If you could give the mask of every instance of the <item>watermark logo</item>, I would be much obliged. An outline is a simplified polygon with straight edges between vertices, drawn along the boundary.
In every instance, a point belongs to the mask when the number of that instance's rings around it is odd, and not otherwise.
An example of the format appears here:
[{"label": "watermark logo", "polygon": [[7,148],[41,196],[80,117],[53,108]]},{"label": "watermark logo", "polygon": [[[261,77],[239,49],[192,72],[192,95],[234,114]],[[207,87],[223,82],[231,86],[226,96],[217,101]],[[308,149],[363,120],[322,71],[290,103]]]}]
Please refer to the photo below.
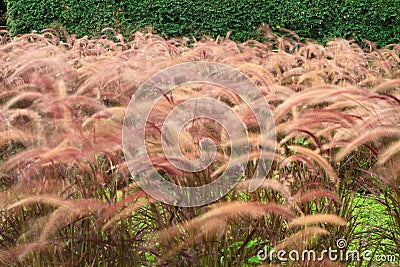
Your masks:
[{"label": "watermark logo", "polygon": [[[156,74],[140,86],[132,97],[126,112],[123,128],[123,148],[129,170],[132,176],[149,195],[162,202],[173,205],[184,207],[191,207],[204,205],[212,202],[222,197],[236,185],[243,175],[248,161],[257,162],[256,170],[251,178],[249,191],[254,191],[261,185],[267,174],[273,159],[275,148],[275,127],[271,110],[264,96],[260,90],[249,78],[239,71],[226,65],[208,62],[193,62],[175,65]],[[147,151],[147,145],[149,134],[149,115],[158,111],[157,106],[164,97],[172,98],[171,92],[176,88],[188,84],[195,84],[207,86],[217,86],[237,95],[250,109],[257,123],[259,139],[257,146],[257,160],[251,152],[251,144],[248,130],[244,121],[233,108],[218,99],[218,95],[214,96],[198,96],[181,103],[175,104],[173,109],[161,124],[156,126],[161,132],[162,153],[169,164],[180,171],[193,173],[204,170],[217,158],[217,147],[215,141],[211,138],[204,138],[198,142],[198,147],[200,156],[195,159],[187,158],[180,147],[180,135],[186,125],[196,118],[205,118],[218,124],[226,131],[230,144],[230,155],[223,173],[211,182],[200,186],[185,186],[169,181],[162,175]]]},{"label": "watermark logo", "polygon": [[336,245],[338,249],[343,249],[347,247],[347,241],[344,239],[339,239],[336,241]]},{"label": "watermark logo", "polygon": [[372,250],[365,250],[363,251],[346,249],[348,245],[346,239],[338,239],[336,242],[336,248],[329,247],[321,251],[309,250],[306,249],[301,251],[296,250],[292,250],[288,251],[283,249],[277,251],[273,249],[268,250],[268,247],[266,246],[262,249],[258,251],[257,256],[258,260],[263,261],[269,260],[271,262],[276,260],[280,262],[312,261],[314,262],[323,261],[327,259],[331,261],[354,262],[361,261],[369,261],[372,259],[376,262],[396,262],[396,255],[372,255]]}]

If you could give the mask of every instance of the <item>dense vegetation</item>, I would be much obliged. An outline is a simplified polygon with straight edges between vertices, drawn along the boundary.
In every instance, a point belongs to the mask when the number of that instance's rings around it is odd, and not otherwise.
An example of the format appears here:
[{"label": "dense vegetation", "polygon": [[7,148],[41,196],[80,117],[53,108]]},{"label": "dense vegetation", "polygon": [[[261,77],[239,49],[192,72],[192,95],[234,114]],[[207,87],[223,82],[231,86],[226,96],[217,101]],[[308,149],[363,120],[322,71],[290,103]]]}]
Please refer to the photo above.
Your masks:
[{"label": "dense vegetation", "polygon": [[4,1],[0,1],[0,26],[5,26],[6,24],[6,3]]},{"label": "dense vegetation", "polygon": [[202,0],[174,0],[170,1],[160,0],[121,1],[117,0],[103,1],[92,0],[78,1],[28,0],[14,1],[8,0],[8,26],[12,34],[30,33],[33,29],[39,32],[45,28],[54,27],[55,23],[59,23],[71,33],[75,33],[78,37],[98,35],[101,29],[108,27],[114,28],[127,36],[133,32],[144,27],[153,27],[156,33],[169,38],[183,36],[196,38],[209,35],[215,38],[219,35],[224,36],[228,31],[232,31],[231,40],[242,41],[250,39],[262,40],[262,36],[256,31],[263,22],[270,25],[273,31],[278,32],[283,27],[294,31],[302,38],[312,38],[323,42],[332,37],[353,38],[358,42],[368,40],[374,42],[379,46],[400,42],[400,0],[346,0],[340,1],[320,0],[316,1],[300,0],[242,0],[238,1]]},{"label": "dense vegetation", "polygon": [[[62,39],[57,31],[48,30],[43,34],[28,34],[13,38],[6,34],[1,34],[0,55],[0,265],[32,266],[256,266],[262,264],[279,264],[278,259],[259,261],[257,254],[261,248],[313,249],[319,253],[326,247],[336,248],[338,239],[342,238],[361,251],[368,249],[396,256],[395,267],[400,257],[400,153],[400,45],[395,44],[379,49],[372,43],[364,47],[342,39],[330,40],[325,47],[310,41],[303,43],[274,35],[266,25],[260,31],[269,42],[261,43],[254,40],[238,43],[227,38],[207,39],[189,43],[187,38],[165,39],[155,34],[138,32],[126,38],[111,29],[106,29],[107,35],[81,38],[64,33]],[[232,192],[211,205],[192,208],[181,208],[163,204],[148,196],[133,180],[126,167],[121,146],[122,121],[130,98],[141,83],[167,66],[201,60],[227,64],[247,74],[261,89],[273,112],[277,134],[275,158],[271,170],[262,186],[254,192],[248,192],[248,179],[255,165],[248,163],[245,176]],[[215,168],[189,174],[176,170],[161,153],[159,117],[166,116],[177,104],[202,94],[228,103],[251,129],[253,121],[240,97],[228,90],[211,93],[207,88],[194,90],[189,86],[176,89],[157,104],[155,117],[150,117],[147,127],[151,138],[147,151],[166,178],[179,184],[190,186],[190,182],[208,183],[214,179]],[[182,144],[191,157],[197,153],[196,139],[209,135],[218,145],[218,158],[225,158],[229,149],[223,139],[222,129],[210,132],[207,121],[194,121],[184,132]],[[359,202],[360,194],[381,209],[382,221],[371,222]],[[329,261],[326,257],[323,262],[293,262],[290,266],[341,266],[351,262]],[[353,266],[389,264],[372,260],[353,262]],[[254,148],[259,147],[256,136],[250,140]]]}]

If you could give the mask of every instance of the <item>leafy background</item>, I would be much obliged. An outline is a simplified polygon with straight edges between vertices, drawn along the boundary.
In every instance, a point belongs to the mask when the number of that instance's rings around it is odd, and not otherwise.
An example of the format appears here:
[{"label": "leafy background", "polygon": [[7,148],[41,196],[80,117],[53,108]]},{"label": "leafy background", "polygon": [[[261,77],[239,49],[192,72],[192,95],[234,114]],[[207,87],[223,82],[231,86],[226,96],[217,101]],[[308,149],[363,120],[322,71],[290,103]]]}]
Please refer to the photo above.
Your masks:
[{"label": "leafy background", "polygon": [[95,37],[104,27],[111,27],[117,29],[124,35],[128,35],[137,30],[150,26],[159,34],[170,38],[179,36],[194,37],[225,35],[228,31],[232,31],[231,39],[237,41],[244,41],[250,39],[262,40],[263,36],[256,31],[263,22],[270,25],[274,31],[284,28],[293,30],[302,38],[311,38],[324,42],[331,37],[352,38],[358,42],[368,40],[374,42],[379,46],[400,42],[400,2],[396,0],[362,0],[354,1],[350,0],[334,1],[322,0],[312,1],[308,0],[296,1],[270,0],[242,0],[238,1],[222,0],[212,0],[208,1],[198,0],[174,0],[170,1],[160,0],[121,1],[113,0],[109,1],[87,0],[83,1],[61,0],[52,1],[48,0],[24,0],[20,1],[7,1],[8,15],[7,24],[12,34],[30,33],[33,29],[39,31],[58,23],[79,37],[86,35]]}]

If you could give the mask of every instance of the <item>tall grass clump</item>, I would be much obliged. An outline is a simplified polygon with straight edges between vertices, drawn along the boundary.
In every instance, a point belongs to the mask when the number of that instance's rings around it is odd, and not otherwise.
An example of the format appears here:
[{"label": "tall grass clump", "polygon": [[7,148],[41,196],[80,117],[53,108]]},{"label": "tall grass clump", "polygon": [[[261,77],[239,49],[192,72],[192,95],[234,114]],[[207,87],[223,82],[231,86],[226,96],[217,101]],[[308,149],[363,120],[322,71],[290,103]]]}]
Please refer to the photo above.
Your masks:
[{"label": "tall grass clump", "polygon": [[[238,43],[229,40],[229,36],[215,40],[205,39],[190,44],[188,38],[166,39],[153,34],[137,32],[126,39],[112,29],[104,29],[104,36],[78,38],[63,33],[67,38],[62,39],[57,31],[49,29],[40,34],[29,34],[11,38],[3,31],[0,48],[0,175],[0,261],[1,265],[28,266],[56,265],[67,266],[125,266],[252,266],[282,263],[276,258],[261,260],[257,255],[262,248],[292,250],[314,249],[320,257],[327,247],[336,248],[338,239],[346,239],[351,248],[380,250],[381,240],[385,240],[384,254],[398,256],[400,252],[399,129],[400,47],[397,43],[378,49],[372,44],[358,44],[340,39],[331,40],[325,47],[308,40],[304,45],[293,38],[277,37],[264,27],[261,31],[270,42],[261,43],[254,40]],[[256,162],[250,160],[243,178],[232,191],[214,203],[202,207],[182,208],[164,204],[145,193],[129,174],[122,149],[122,127],[125,111],[131,97],[140,84],[162,69],[181,62],[208,61],[226,64],[243,72],[259,87],[272,110],[277,132],[276,149],[271,169],[262,185],[255,192],[248,192],[249,184]],[[158,103],[149,118],[147,142],[148,153],[155,167],[167,179],[179,185],[191,186],[209,183],[222,171],[229,152],[228,140],[223,128],[208,120],[194,120],[182,131],[180,144],[189,159],[198,158],[198,140],[206,137],[212,139],[217,146],[216,163],[200,172],[186,173],[173,167],[162,153],[159,123],[180,103],[200,95],[212,97],[236,110],[249,130],[250,142],[256,156],[259,139],[252,114],[237,94],[210,87],[198,88],[192,84],[175,89]],[[388,219],[384,223],[366,224],[360,217],[359,207],[355,199],[360,195],[380,204]],[[322,263],[309,260],[290,262],[291,266],[331,266],[384,264],[372,260],[361,262],[330,261],[327,257]],[[359,232],[360,226],[369,230],[364,234]]]}]

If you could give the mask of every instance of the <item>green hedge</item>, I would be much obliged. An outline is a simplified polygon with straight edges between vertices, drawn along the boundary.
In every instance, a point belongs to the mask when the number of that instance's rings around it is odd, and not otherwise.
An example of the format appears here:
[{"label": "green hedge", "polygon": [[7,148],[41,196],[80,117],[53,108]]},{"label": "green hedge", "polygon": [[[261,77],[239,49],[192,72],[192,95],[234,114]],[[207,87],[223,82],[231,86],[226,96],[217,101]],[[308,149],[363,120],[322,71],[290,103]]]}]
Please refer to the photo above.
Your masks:
[{"label": "green hedge", "polygon": [[312,38],[323,41],[333,37],[347,38],[353,36],[357,41],[370,40],[381,46],[390,43],[400,43],[400,0],[302,0],[206,0],[137,0],[125,1],[111,0],[107,1],[93,0],[76,1],[72,0],[6,0],[8,11],[7,23],[12,34],[19,34],[50,27],[56,23],[63,25],[68,32],[75,33],[79,36],[87,35],[92,36],[98,34],[103,27],[112,27],[120,31],[124,34],[128,34],[138,29],[151,25],[157,33],[170,37],[180,36],[197,37],[207,35],[216,36],[220,35],[224,36],[230,29],[233,33],[230,38],[240,41],[252,38],[261,39],[256,30],[262,23],[267,23],[274,29],[282,27],[295,31],[303,38]]},{"label": "green hedge", "polygon": [[0,0],[0,26],[2,26],[6,25],[6,15],[5,17],[6,11],[6,4],[5,2]]}]

